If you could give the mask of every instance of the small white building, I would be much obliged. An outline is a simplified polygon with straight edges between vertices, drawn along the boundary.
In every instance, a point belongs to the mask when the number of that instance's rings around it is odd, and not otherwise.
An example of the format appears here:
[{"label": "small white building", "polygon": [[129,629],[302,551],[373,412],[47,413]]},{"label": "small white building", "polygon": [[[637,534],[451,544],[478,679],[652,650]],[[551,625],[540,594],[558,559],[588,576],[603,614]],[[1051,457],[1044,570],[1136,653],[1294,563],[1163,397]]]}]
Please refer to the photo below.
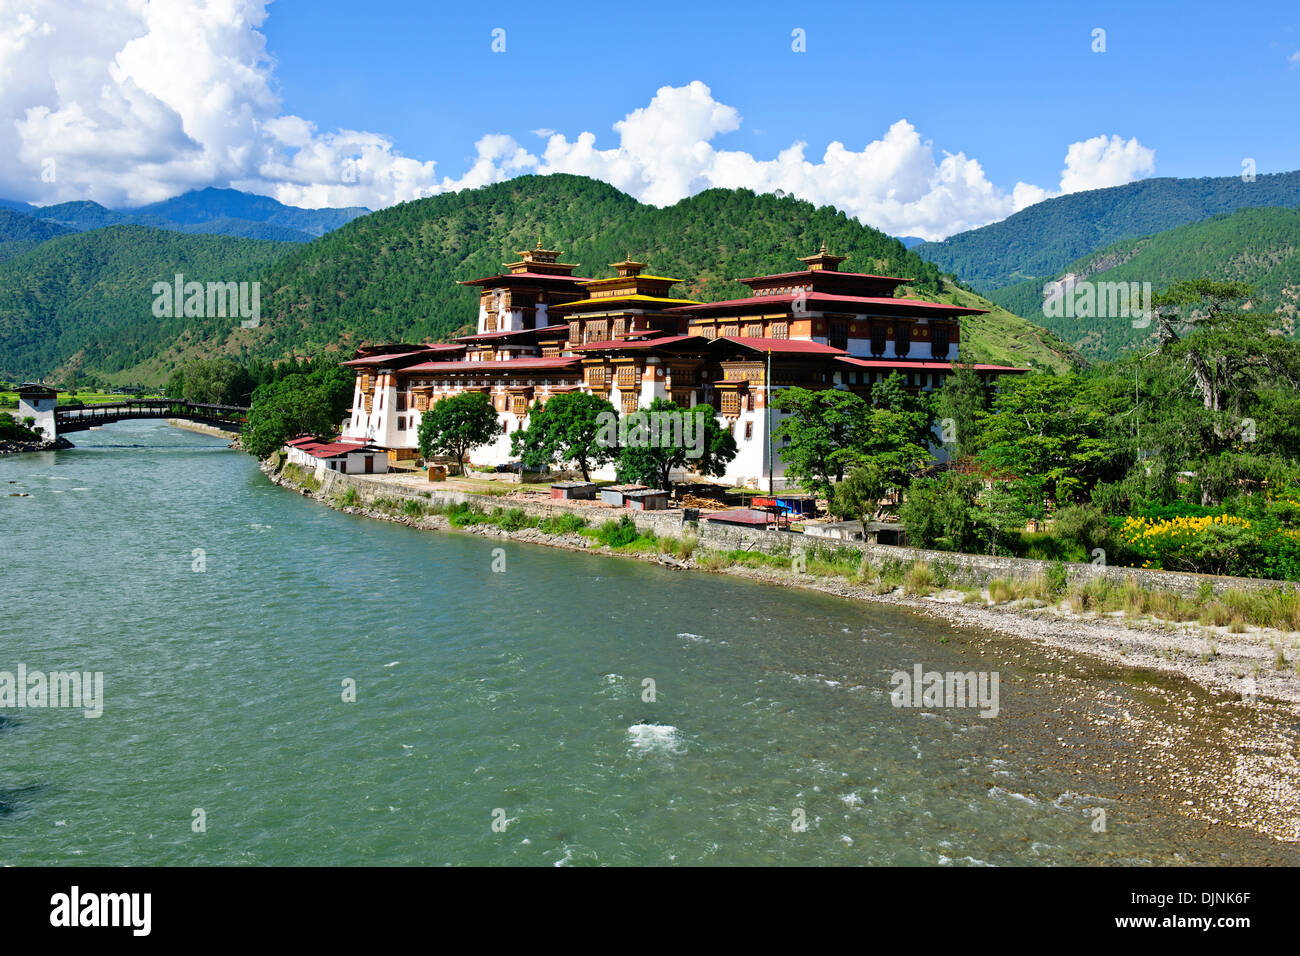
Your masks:
[{"label": "small white building", "polygon": [[303,436],[286,443],[287,462],[313,470],[318,478],[328,470],[346,474],[381,474],[388,472],[388,455],[384,449],[374,444],[355,440],[327,440],[312,436]]},{"label": "small white building", "polygon": [[48,442],[58,437],[54,414],[57,406],[57,390],[43,385],[32,383],[24,383],[19,386],[18,392],[19,406],[16,418],[20,422],[29,417],[35,419],[33,428],[41,432],[43,438]]}]

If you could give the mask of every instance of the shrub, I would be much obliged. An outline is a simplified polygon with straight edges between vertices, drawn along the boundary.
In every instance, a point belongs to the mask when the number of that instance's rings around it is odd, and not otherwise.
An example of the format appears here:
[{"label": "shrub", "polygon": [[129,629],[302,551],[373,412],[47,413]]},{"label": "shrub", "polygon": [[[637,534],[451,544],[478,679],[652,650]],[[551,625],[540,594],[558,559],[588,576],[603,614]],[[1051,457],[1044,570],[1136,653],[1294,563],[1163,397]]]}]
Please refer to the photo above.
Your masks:
[{"label": "shrub", "polygon": [[1065,594],[1068,584],[1068,573],[1063,562],[1058,560],[1050,566],[1045,576],[1047,585],[1047,590],[1049,597],[1058,599]]},{"label": "shrub", "polygon": [[641,536],[635,524],[630,515],[624,514],[618,521],[610,520],[605,521],[596,531],[595,537],[602,544],[613,548],[626,546],[637,540]]},{"label": "shrub", "polygon": [[498,514],[496,522],[499,527],[506,531],[511,532],[517,531],[529,526],[533,523],[523,510],[523,509],[515,507]]},{"label": "shrub", "polygon": [[581,516],[568,512],[549,516],[540,523],[539,528],[548,535],[562,535],[575,533],[587,527],[587,521]]},{"label": "shrub", "polygon": [[934,580],[931,567],[927,562],[919,561],[914,563],[908,572],[904,584],[904,592],[911,595],[926,596],[934,590]]}]

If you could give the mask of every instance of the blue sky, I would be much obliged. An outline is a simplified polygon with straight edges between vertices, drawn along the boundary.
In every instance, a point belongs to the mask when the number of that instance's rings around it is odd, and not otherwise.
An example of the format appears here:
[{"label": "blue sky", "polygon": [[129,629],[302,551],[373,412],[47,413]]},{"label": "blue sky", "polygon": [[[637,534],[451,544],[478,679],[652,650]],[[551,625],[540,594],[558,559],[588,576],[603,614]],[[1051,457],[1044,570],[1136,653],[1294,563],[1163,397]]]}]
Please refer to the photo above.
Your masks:
[{"label": "blue sky", "polygon": [[[570,171],[605,179],[646,201],[662,204],[711,185],[780,189],[834,205],[894,234],[942,235],[998,219],[1047,196],[1150,176],[1237,176],[1249,156],[1262,174],[1300,167],[1300,7],[1294,3],[882,4],[437,4],[391,0],[156,0],[143,10],[124,0],[7,0],[17,10],[0,28],[0,195],[41,203],[84,197],[119,206],[137,205],[205,185],[232,185],[305,206],[389,203],[533,172]],[[806,53],[792,50],[794,30],[804,30]],[[504,30],[505,52],[492,51],[496,29]],[[1096,29],[1104,30],[1105,52],[1094,52]]]},{"label": "blue sky", "polygon": [[[994,183],[1047,182],[1059,174],[1065,144],[1105,132],[1134,137],[1158,151],[1159,176],[1237,175],[1243,156],[1255,157],[1261,172],[1300,168],[1300,68],[1287,57],[1300,50],[1300,6],[1295,3],[1014,3],[970,4],[860,3],[715,5],[698,3],[521,5],[370,2],[362,19],[345,0],[276,0],[265,28],[287,110],[329,126],[383,130],[407,153],[467,164],[472,144],[484,131],[507,132],[524,142],[531,129],[592,130],[612,143],[611,122],[648,100],[657,87],[701,80],[745,117],[742,129],[718,139],[718,145],[768,155],[797,139],[818,147],[837,139],[856,149],[904,116],[939,146],[979,158]],[[807,53],[793,54],[790,33],[797,26],[807,31]],[[506,29],[507,53],[490,52],[491,30]],[[1092,53],[1092,29],[1106,29],[1106,53]]]}]

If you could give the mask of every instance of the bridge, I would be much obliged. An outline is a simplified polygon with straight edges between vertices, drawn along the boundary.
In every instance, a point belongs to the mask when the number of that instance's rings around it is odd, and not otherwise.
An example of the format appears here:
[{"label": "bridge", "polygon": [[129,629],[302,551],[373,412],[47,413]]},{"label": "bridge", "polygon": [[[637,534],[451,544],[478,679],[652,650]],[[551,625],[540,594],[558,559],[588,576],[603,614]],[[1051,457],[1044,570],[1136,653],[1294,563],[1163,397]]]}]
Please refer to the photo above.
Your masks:
[{"label": "bridge", "polygon": [[245,423],[248,409],[240,406],[207,404],[168,399],[146,399],[87,405],[80,403],[59,405],[53,409],[53,422],[57,434],[84,430],[124,420],[143,419],[184,419],[231,431],[240,431]]}]

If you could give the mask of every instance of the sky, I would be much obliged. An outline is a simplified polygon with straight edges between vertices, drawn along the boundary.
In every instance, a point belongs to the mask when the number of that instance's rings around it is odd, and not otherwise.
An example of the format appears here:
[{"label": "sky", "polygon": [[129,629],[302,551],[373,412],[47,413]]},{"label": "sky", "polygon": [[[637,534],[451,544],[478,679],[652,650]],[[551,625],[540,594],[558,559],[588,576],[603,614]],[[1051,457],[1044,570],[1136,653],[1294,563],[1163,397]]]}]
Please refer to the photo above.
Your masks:
[{"label": "sky", "polygon": [[385,205],[533,173],[571,172],[600,178],[646,202],[665,206],[713,185],[785,192],[835,207],[893,235],[935,239],[992,222],[1050,196],[1157,176],[1200,177],[1300,169],[1300,3],[1177,3],[676,3],[637,4],[420,2],[400,0],[0,0],[0,197],[45,204],[83,198],[125,209],[207,186],[230,186],[305,207]]}]

